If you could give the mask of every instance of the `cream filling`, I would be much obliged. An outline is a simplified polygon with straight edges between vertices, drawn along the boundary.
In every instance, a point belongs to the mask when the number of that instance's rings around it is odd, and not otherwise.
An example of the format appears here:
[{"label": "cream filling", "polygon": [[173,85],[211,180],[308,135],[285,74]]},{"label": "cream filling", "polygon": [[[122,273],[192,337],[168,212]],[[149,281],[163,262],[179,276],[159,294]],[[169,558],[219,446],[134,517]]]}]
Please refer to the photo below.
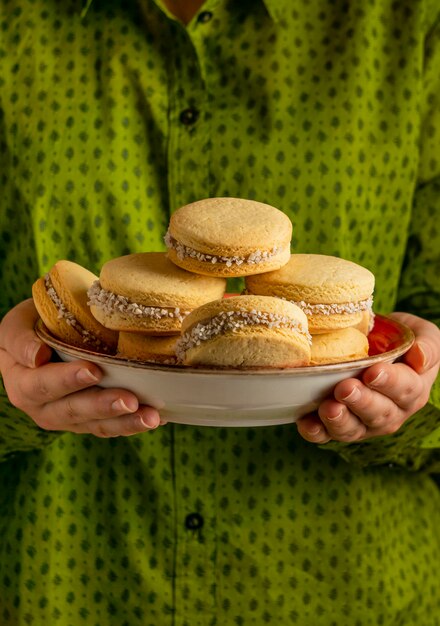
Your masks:
[{"label": "cream filling", "polygon": [[247,326],[264,326],[268,328],[279,328],[291,330],[304,336],[311,345],[312,337],[305,326],[299,322],[287,316],[273,313],[266,313],[254,310],[250,311],[236,311],[222,312],[205,322],[199,322],[182,334],[176,345],[176,354],[180,362],[183,361],[186,351],[204,342],[229,331],[236,332]]},{"label": "cream filling", "polygon": [[191,311],[183,311],[178,307],[173,308],[148,306],[136,303],[121,295],[113,293],[102,288],[99,281],[95,281],[88,291],[89,304],[98,307],[108,314],[116,312],[132,315],[138,318],[148,318],[156,320],[161,320],[165,318],[174,318],[181,322]]},{"label": "cream filling", "polygon": [[276,256],[282,251],[282,248],[275,246],[269,251],[265,251],[257,250],[246,257],[240,256],[235,256],[229,257],[212,255],[201,252],[182,244],[173,238],[168,231],[164,238],[167,248],[175,250],[179,259],[191,258],[200,261],[215,264],[219,263],[224,264],[228,267],[235,265],[239,266],[244,263],[249,264],[256,264],[267,261]]},{"label": "cream filling", "polygon": [[[294,301],[284,297],[274,296],[286,301],[288,301],[302,309],[307,316],[316,315],[328,315],[360,312],[368,310],[372,316],[374,315],[372,311],[373,301],[372,297],[357,302],[353,302],[333,304],[311,304],[304,301]],[[242,293],[244,295],[259,295],[246,289],[244,289]]]},{"label": "cream filling", "polygon": [[303,310],[304,313],[309,316],[314,315],[324,315],[343,314],[348,313],[348,314],[360,312],[367,310],[372,311],[373,300],[371,297],[362,301],[333,304],[312,304],[302,301],[296,301],[288,300]]},{"label": "cream filling", "polygon": [[44,278],[46,291],[49,297],[55,306],[58,312],[58,318],[62,319],[80,335],[85,343],[104,351],[108,350],[108,347],[97,337],[92,333],[84,328],[66,307],[59,297],[51,281],[49,274],[46,274]]}]

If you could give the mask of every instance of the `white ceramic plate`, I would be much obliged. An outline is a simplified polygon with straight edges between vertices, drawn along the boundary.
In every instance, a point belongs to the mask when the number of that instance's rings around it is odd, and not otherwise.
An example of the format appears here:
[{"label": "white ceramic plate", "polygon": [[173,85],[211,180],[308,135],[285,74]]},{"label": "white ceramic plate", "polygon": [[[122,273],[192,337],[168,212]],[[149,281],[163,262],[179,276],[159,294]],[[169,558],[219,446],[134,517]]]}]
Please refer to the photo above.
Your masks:
[{"label": "white ceramic plate", "polygon": [[315,409],[324,398],[329,395],[337,383],[346,378],[359,376],[364,369],[378,362],[392,362],[406,352],[414,341],[413,333],[409,328],[390,318],[376,315],[375,325],[369,336],[370,356],[361,360],[328,365],[287,369],[241,370],[223,370],[190,368],[134,362],[122,358],[106,356],[70,346],[53,337],[40,321],[37,325],[36,332],[44,342],[51,346],[63,361],[84,359],[98,364],[105,375],[100,386],[108,388],[125,388],[135,393],[141,403],[156,407],[163,418],[176,423],[209,426],[247,427],[276,425],[295,422],[298,418]]}]

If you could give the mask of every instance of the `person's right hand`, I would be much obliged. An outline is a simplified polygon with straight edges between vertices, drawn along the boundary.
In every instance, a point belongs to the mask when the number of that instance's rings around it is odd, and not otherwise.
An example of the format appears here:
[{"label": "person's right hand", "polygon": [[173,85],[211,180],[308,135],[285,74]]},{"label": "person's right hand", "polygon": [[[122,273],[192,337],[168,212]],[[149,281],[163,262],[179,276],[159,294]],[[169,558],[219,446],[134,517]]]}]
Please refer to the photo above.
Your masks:
[{"label": "person's right hand", "polygon": [[140,433],[157,427],[160,423],[159,413],[151,407],[141,406],[133,393],[122,389],[101,389],[97,387],[102,377],[102,372],[95,364],[85,361],[62,363],[49,362],[53,351],[39,339],[33,330],[38,317],[32,298],[17,305],[3,319],[0,325],[0,371],[10,402],[29,416],[42,429],[52,431],[68,431],[76,433],[88,433],[101,437],[113,437]]}]

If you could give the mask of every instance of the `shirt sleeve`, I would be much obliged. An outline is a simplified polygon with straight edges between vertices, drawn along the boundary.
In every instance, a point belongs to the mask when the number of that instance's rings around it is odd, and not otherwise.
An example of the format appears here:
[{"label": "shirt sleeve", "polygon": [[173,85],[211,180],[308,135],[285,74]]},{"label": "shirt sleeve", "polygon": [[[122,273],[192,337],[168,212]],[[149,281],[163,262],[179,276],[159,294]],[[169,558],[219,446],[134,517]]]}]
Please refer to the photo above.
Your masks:
[{"label": "shirt sleeve", "polygon": [[[440,326],[440,116],[440,13],[431,27],[425,40],[423,78],[420,93],[421,124],[420,129],[420,155],[417,187],[415,191],[405,261],[402,270],[396,310],[408,312],[430,320]],[[404,424],[397,433],[355,444],[332,442],[321,447],[336,451],[347,461],[361,466],[389,464],[417,471],[440,472],[440,377],[438,377],[430,393],[429,403]]]},{"label": "shirt sleeve", "polygon": [[[56,431],[46,431],[40,428],[34,423],[30,417],[20,410],[14,407],[10,402],[5,389],[1,375],[0,376],[0,463],[20,453],[43,448],[48,445],[63,433]],[[9,309],[0,310],[0,322]]]},{"label": "shirt sleeve", "polygon": [[0,463],[20,453],[43,448],[59,437],[61,433],[57,431],[46,431],[38,427],[29,416],[11,405],[7,396],[1,377],[0,378]]}]

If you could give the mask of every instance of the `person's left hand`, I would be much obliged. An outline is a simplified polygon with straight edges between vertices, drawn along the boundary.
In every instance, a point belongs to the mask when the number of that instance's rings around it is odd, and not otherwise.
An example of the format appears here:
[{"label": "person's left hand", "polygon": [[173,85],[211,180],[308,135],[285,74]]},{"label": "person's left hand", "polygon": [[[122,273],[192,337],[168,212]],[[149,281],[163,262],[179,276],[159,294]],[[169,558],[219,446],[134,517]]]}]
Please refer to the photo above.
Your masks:
[{"label": "person's left hand", "polygon": [[322,444],[330,441],[355,442],[396,432],[404,422],[426,404],[440,365],[440,330],[432,323],[416,316],[404,313],[395,313],[391,316],[410,327],[415,335],[415,343],[399,362],[388,364],[376,364],[364,371],[360,380],[352,378],[344,380],[336,385],[332,397],[323,401],[315,413],[307,415],[298,420],[297,427],[302,437],[312,443]]}]

